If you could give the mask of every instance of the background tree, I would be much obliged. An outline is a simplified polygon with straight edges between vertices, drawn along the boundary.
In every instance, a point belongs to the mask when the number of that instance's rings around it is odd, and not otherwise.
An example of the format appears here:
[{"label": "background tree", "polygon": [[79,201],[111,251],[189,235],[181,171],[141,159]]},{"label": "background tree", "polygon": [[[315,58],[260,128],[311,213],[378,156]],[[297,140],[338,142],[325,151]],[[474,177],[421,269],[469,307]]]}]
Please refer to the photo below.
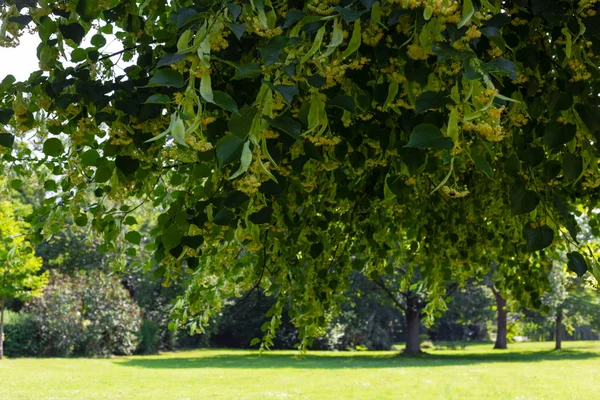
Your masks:
[{"label": "background tree", "polygon": [[36,256],[33,247],[24,239],[29,227],[22,219],[23,215],[27,213],[27,208],[17,203],[4,200],[0,202],[0,360],[4,354],[3,348],[4,330],[4,313],[7,300],[15,299],[26,300],[41,293],[46,281],[46,276],[39,274],[42,264],[42,260]]}]

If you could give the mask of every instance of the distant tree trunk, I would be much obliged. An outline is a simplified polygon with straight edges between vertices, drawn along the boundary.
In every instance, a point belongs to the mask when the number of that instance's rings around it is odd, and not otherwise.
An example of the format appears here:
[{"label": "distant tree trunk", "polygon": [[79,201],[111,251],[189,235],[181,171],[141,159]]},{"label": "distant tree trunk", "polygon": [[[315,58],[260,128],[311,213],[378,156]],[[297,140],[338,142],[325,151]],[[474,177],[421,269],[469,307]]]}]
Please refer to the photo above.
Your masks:
[{"label": "distant tree trunk", "polygon": [[494,349],[507,349],[507,312],[506,307],[507,303],[500,293],[496,289],[492,287],[492,290],[495,297],[497,308],[497,334]]},{"label": "distant tree trunk", "polygon": [[410,294],[407,297],[407,301],[405,313],[406,325],[405,327],[406,343],[404,354],[408,354],[412,355],[421,353],[420,344],[420,323],[421,305],[417,296]]},{"label": "distant tree trunk", "polygon": [[562,307],[559,306],[557,310],[556,322],[555,341],[555,350],[560,350],[562,347],[562,328],[563,312]]},{"label": "distant tree trunk", "polygon": [[0,302],[0,360],[2,360],[4,355],[4,349],[3,345],[4,339],[4,313],[5,303],[4,299],[1,299]]}]

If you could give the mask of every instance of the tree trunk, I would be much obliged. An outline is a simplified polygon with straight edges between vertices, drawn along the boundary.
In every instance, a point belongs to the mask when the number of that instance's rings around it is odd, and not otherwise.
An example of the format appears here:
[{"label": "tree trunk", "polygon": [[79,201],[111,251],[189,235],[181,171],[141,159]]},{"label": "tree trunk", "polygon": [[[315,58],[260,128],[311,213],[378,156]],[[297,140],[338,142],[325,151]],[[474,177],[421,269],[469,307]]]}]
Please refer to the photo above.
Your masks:
[{"label": "tree trunk", "polygon": [[416,296],[408,295],[407,298],[407,305],[405,313],[406,325],[406,329],[405,333],[406,337],[406,346],[403,353],[411,355],[419,354],[421,353],[420,344],[420,315],[421,311],[418,298]]},{"label": "tree trunk", "polygon": [[492,288],[496,300],[497,310],[497,334],[494,349],[507,349],[507,312],[506,308],[507,302],[495,288]]},{"label": "tree trunk", "polygon": [[555,342],[555,350],[560,350],[562,347],[562,328],[563,312],[561,307],[558,307],[557,312],[556,321]]},{"label": "tree trunk", "polygon": [[0,302],[0,360],[2,360],[4,355],[4,349],[3,345],[4,339],[4,313],[5,303],[4,299],[1,299]]}]

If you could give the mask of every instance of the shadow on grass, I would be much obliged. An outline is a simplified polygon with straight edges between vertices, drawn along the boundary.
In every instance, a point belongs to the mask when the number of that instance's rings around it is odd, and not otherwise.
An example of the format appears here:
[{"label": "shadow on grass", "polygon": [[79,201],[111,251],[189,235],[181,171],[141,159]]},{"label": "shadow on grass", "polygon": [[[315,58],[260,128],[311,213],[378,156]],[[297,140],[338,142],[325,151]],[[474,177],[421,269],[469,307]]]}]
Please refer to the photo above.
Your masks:
[{"label": "shadow on grass", "polygon": [[239,354],[208,355],[204,357],[186,357],[183,353],[180,357],[150,358],[133,359],[114,361],[120,366],[159,369],[201,369],[205,368],[260,369],[288,368],[303,369],[382,368],[393,368],[428,367],[493,363],[533,362],[552,361],[577,360],[600,358],[600,354],[592,352],[569,350],[557,351],[520,352],[502,351],[490,353],[475,354],[424,354],[412,357],[406,356],[400,356],[396,353],[384,354],[354,353],[312,354],[299,358],[289,354],[265,353],[261,356],[255,353]]}]

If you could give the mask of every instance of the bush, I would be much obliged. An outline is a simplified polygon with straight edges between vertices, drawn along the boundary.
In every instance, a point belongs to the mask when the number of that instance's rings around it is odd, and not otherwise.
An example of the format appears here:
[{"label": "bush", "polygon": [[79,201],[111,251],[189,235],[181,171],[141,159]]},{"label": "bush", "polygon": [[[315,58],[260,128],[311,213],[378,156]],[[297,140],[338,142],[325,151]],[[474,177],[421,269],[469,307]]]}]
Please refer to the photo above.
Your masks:
[{"label": "bush", "polygon": [[72,277],[53,272],[42,297],[34,300],[28,307],[28,311],[32,313],[41,344],[41,354],[47,356],[60,356],[81,355],[90,356],[129,355],[136,349],[140,324],[140,310],[119,281],[98,271],[90,273],[79,273]]},{"label": "bush", "polygon": [[29,357],[39,355],[41,349],[39,338],[36,331],[36,326],[32,315],[25,313],[16,313],[9,311],[5,311],[5,320],[4,331],[5,335],[4,350],[5,354],[9,357]]}]

